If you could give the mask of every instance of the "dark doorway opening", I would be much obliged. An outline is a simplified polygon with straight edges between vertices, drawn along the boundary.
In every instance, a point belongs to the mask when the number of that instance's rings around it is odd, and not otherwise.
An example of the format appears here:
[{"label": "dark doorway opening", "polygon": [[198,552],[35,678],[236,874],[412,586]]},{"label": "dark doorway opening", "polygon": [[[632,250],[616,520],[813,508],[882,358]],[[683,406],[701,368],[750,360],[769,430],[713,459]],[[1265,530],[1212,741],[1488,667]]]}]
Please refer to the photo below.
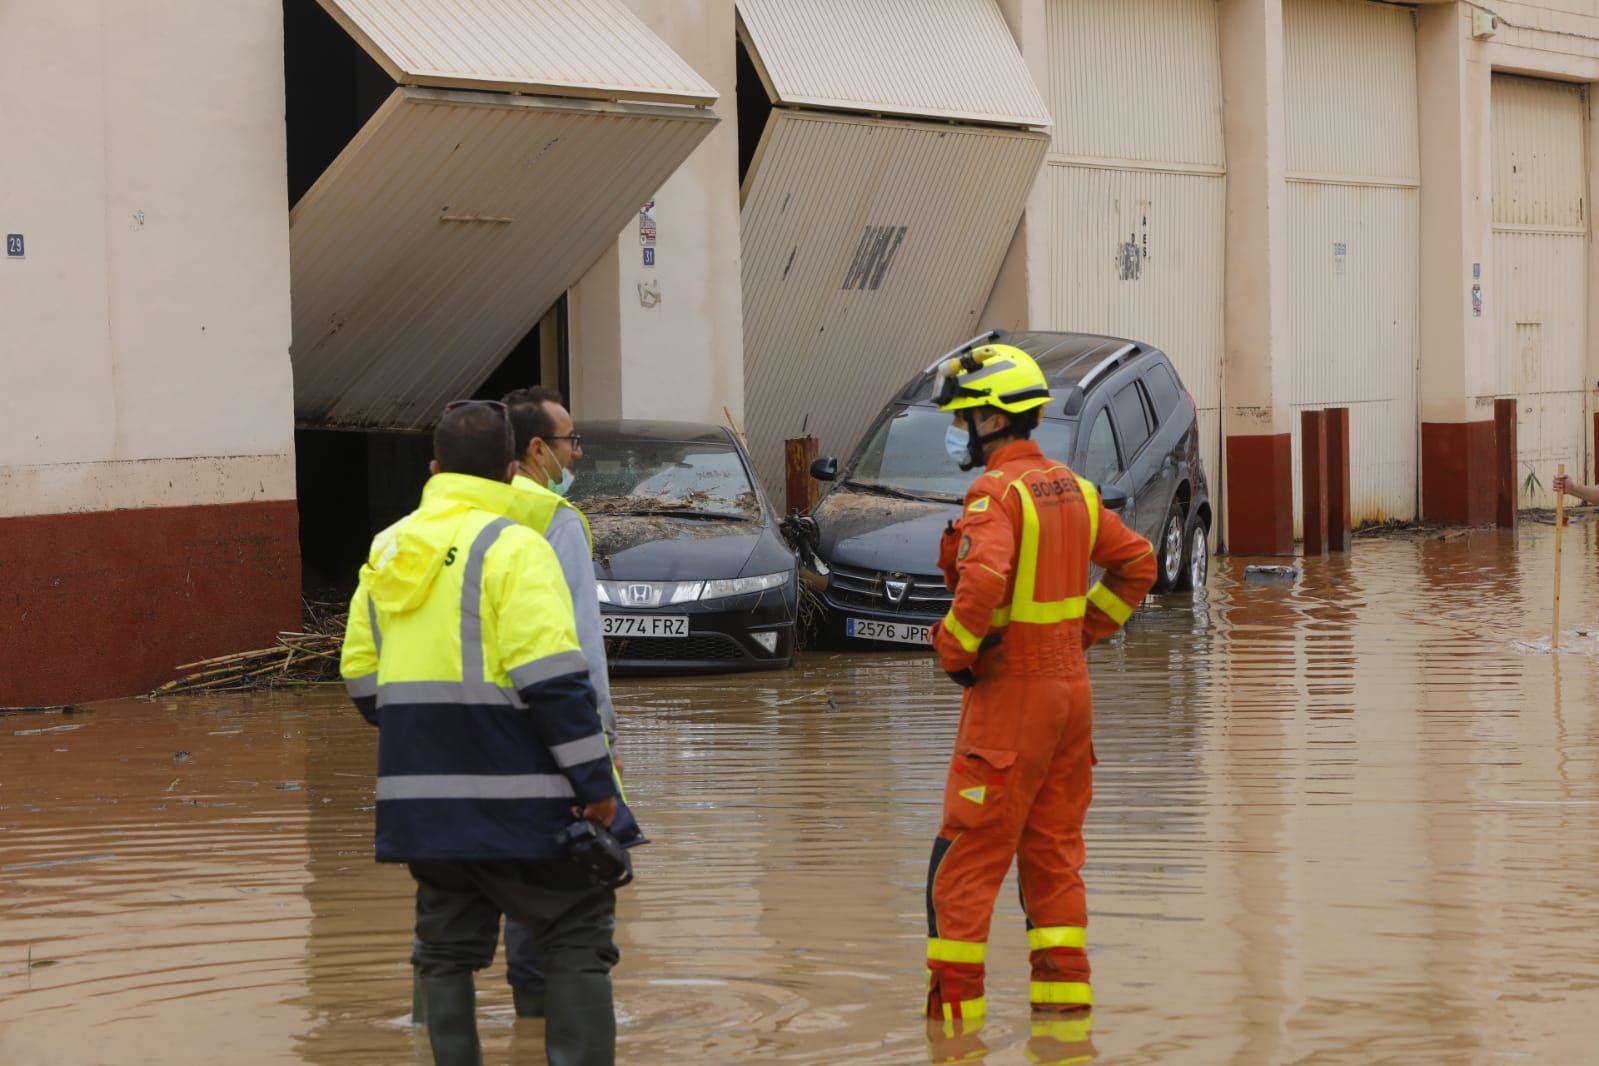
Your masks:
[{"label": "dark doorway opening", "polygon": [[757,68],[741,36],[737,42],[736,81],[739,165],[740,183],[743,188],[773,107]]},{"label": "dark doorway opening", "polygon": [[286,110],[288,202],[292,208],[395,89],[395,82],[315,0],[283,0]]},{"label": "dark doorway opening", "polygon": [[[296,429],[296,465],[304,596],[316,602],[342,602],[351,595],[375,534],[416,508],[426,481],[432,452],[430,431],[391,431],[304,426]],[[472,396],[496,400],[513,389],[538,385],[553,386],[569,397],[570,380],[567,300],[564,294]]]}]

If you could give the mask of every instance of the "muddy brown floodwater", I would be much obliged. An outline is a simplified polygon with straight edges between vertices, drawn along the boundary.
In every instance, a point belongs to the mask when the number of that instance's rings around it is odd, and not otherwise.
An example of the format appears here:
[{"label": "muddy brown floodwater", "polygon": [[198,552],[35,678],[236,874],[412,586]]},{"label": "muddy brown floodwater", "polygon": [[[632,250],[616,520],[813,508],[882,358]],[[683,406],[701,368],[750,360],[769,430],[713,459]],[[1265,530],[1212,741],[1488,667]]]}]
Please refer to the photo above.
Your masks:
[{"label": "muddy brown floodwater", "polygon": [[[1520,533],[1361,541],[1352,557],[1310,564],[1299,582],[1245,580],[1242,560],[1219,560],[1203,598],[1169,597],[1142,611],[1128,640],[1095,650],[1097,793],[1089,824],[1090,939],[1098,999],[1092,1041],[1105,1063],[1593,1063],[1599,1027],[1598,641],[1576,631],[1599,621],[1599,552],[1592,525],[1573,525],[1567,538],[1564,655],[1547,653],[1552,529],[1529,523]],[[410,884],[404,871],[370,861],[375,736],[335,690],[162,703],[110,702],[76,714],[0,715],[0,1064],[390,1064],[426,1061],[425,1040],[408,1028]],[[632,1063],[920,1063],[931,1054],[922,1023],[923,880],[957,708],[957,691],[920,656],[811,655],[786,674],[617,684],[630,791],[655,843],[638,854],[639,880],[623,894],[617,991],[622,1061]],[[981,1053],[993,1064],[1027,1062],[1025,937],[1013,887],[1002,893],[990,952],[992,1017],[976,1042],[931,1048],[934,1057]],[[480,978],[480,1015],[488,1063],[542,1063],[540,1023],[516,1023],[499,963]]]}]

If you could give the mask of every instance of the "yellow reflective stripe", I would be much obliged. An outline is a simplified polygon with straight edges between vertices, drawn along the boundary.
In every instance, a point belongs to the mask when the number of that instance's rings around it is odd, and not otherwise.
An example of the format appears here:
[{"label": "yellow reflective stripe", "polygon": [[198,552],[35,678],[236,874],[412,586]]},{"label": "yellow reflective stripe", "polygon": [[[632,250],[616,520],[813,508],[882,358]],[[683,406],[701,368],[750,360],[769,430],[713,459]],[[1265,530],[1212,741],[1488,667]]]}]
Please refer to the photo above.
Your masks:
[{"label": "yellow reflective stripe", "polygon": [[1006,622],[1014,621],[1038,624],[1051,624],[1084,617],[1088,602],[1087,597],[1072,597],[1065,600],[1026,604],[1017,603],[1008,608],[1001,608],[1006,614]]},{"label": "yellow reflective stripe", "polygon": [[1011,620],[1011,609],[1008,605],[995,610],[991,618],[991,628],[1002,628],[1009,625]]},{"label": "yellow reflective stripe", "polygon": [[1077,477],[1077,481],[1086,503],[1088,512],[1090,529],[1089,546],[1089,552],[1090,558],[1097,544],[1097,536],[1100,523],[1102,504],[1097,489],[1093,483],[1082,477]]},{"label": "yellow reflective stripe", "polygon": [[945,617],[943,621],[945,630],[955,637],[965,651],[975,653],[980,649],[981,639],[973,634],[960,623],[952,608]]},{"label": "yellow reflective stripe", "polygon": [[1091,1012],[1076,1017],[1036,1019],[1031,1022],[1031,1035],[1035,1037],[1055,1039],[1066,1043],[1080,1042],[1089,1038],[1093,1027],[1093,1017]]},{"label": "yellow reflective stripe", "polygon": [[990,497],[985,496],[973,501],[967,508],[967,513],[979,513],[986,512],[990,504]]},{"label": "yellow reflective stripe", "polygon": [[926,957],[931,961],[980,964],[986,960],[986,942],[967,942],[935,938],[929,938]]},{"label": "yellow reflective stripe", "polygon": [[1034,951],[1052,948],[1086,948],[1086,929],[1082,927],[1062,926],[1064,927],[1045,927],[1035,928],[1028,931],[1029,950]]},{"label": "yellow reflective stripe", "polygon": [[1083,982],[1048,982],[1032,981],[1030,985],[1030,1002],[1034,1004],[1049,1005],[1091,1005],[1093,1001],[1090,984]]},{"label": "yellow reflective stripe", "polygon": [[971,1020],[984,1018],[986,1014],[986,996],[974,999],[962,1001],[958,1004],[959,1010],[959,1016],[954,1012],[957,1004],[943,1003],[943,1016],[946,1021],[952,1021],[958,1017],[962,1020]]},{"label": "yellow reflective stripe", "polygon": [[1097,582],[1089,591],[1087,599],[1107,615],[1118,625],[1124,625],[1133,613],[1133,608],[1110,590],[1101,582]]},{"label": "yellow reflective stripe", "polygon": [[1008,489],[1015,490],[1021,502],[1023,523],[1019,555],[1017,561],[1012,609],[1012,619],[1027,621],[1025,611],[1035,603],[1037,564],[1040,530],[1038,514],[1029,489],[1025,482],[1019,479],[1012,482]]}]

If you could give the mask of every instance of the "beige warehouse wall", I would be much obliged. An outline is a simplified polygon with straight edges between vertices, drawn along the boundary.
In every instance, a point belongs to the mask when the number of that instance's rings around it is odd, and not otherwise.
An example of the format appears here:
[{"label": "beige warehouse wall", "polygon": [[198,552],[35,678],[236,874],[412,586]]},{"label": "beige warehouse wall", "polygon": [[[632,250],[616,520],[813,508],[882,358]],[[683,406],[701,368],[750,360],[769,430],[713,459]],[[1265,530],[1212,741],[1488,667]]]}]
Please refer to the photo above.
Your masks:
[{"label": "beige warehouse wall", "polygon": [[0,515],[293,497],[281,4],[276,0],[148,0],[144,3],[13,0],[0,7],[0,99],[5,100],[0,231],[25,235],[26,258],[0,260]]},{"label": "beige warehouse wall", "polygon": [[571,291],[571,373],[574,408],[578,418],[664,418],[723,423],[725,406],[742,423],[743,383],[734,0],[714,0],[690,5],[666,0],[627,0],[629,8],[719,91],[715,110],[723,120],[655,197],[657,224],[656,267],[644,267],[638,220],[625,227],[616,244]]}]

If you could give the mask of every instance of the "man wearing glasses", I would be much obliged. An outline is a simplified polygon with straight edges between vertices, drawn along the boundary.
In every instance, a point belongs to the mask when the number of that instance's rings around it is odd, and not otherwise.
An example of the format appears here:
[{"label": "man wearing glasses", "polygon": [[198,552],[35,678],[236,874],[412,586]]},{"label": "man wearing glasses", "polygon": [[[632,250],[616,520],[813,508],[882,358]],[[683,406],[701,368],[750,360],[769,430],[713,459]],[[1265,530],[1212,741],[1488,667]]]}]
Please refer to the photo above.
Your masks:
[{"label": "man wearing glasses", "polygon": [[[574,480],[572,464],[582,457],[581,438],[559,392],[539,387],[515,390],[504,397],[513,427],[517,470],[512,485],[528,494],[536,512],[531,527],[545,537],[556,555],[573,602],[578,638],[589,667],[589,677],[596,695],[597,708],[614,755],[616,742],[616,719],[609,688],[603,632],[592,559],[592,540],[586,516],[565,498]],[[514,921],[506,921],[505,938],[508,977],[518,1018],[545,1017],[545,975],[537,946],[527,929]]]},{"label": "man wearing glasses", "polygon": [[548,975],[546,1047],[550,1061],[579,1066],[614,1064],[615,1022],[609,971],[619,957],[614,943],[615,893],[566,858],[556,840],[578,811],[626,844],[640,837],[620,792],[577,633],[570,595],[553,550],[530,526],[536,516],[528,494],[513,488],[514,438],[507,406],[497,401],[463,401],[447,406],[434,434],[434,458],[419,509],[376,536],[351,605],[340,669],[356,707],[379,731],[375,837],[378,862],[406,862],[416,883],[416,960],[426,1001],[430,1043],[437,1064],[480,1064],[473,973],[492,962],[502,913],[525,925],[542,950]]}]

